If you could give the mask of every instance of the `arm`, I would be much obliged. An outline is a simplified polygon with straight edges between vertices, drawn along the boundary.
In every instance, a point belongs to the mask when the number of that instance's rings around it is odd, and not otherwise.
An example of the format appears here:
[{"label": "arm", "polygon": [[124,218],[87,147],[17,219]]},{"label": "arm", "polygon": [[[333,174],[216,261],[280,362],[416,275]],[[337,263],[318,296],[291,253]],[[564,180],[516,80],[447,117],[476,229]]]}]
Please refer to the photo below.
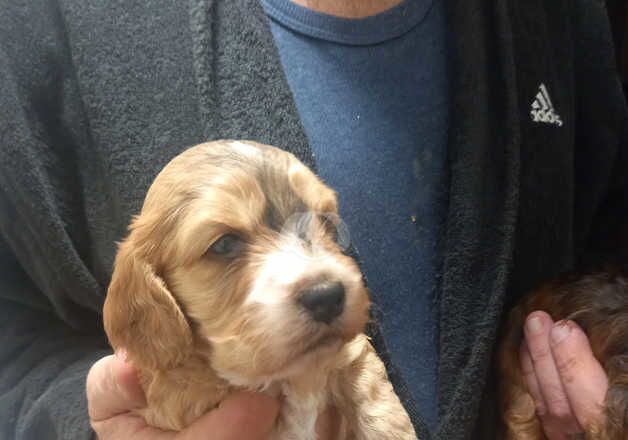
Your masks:
[{"label": "arm", "polygon": [[221,407],[201,418],[192,431],[180,434],[160,432],[145,426],[140,418],[131,416],[130,410],[142,401],[141,390],[129,368],[117,365],[103,333],[101,310],[117,237],[110,237],[111,219],[121,225],[126,221],[107,185],[108,181],[101,153],[92,144],[89,124],[78,80],[78,70],[69,47],[63,12],[57,1],[0,0],[0,439],[85,439],[94,437],[93,427],[100,439],[138,439],[199,438],[210,435],[217,440],[263,437],[272,426],[278,408],[275,400],[262,396],[228,399]]},{"label": "arm", "polygon": [[[66,334],[66,329],[49,316],[8,303],[4,301],[1,306],[3,316],[1,328],[3,342],[0,351],[1,360],[0,367],[0,437],[10,439],[66,438],[81,439],[91,438],[91,431],[86,411],[85,378],[91,364],[106,351],[95,348],[88,337]],[[9,314],[12,319],[4,319]]]},{"label": "arm", "polygon": [[[278,411],[278,401],[267,396],[242,394],[230,397],[218,408],[200,419],[182,433],[168,433],[148,427],[140,418],[130,413],[129,409],[142,406],[143,396],[132,367],[111,356],[102,357],[111,350],[98,347],[105,343],[101,337],[77,334],[48,313],[2,300],[0,304],[0,423],[0,438],[37,440],[54,438],[78,440],[93,438],[92,425],[102,440],[111,439],[192,439],[203,438],[210,432],[216,440],[265,438],[272,427]],[[86,378],[89,374],[86,398]]]},{"label": "arm", "polygon": [[80,212],[80,185],[72,168],[77,146],[86,142],[85,120],[60,25],[60,14],[46,2],[0,2],[0,339],[0,437],[16,439],[63,438],[82,439],[91,437],[85,393],[85,378],[92,363],[108,352],[98,313],[103,290],[87,267],[87,227]]},{"label": "arm", "polygon": [[109,351],[102,335],[81,333],[73,330],[50,312],[39,306],[21,304],[7,297],[35,293],[21,270],[0,240],[0,268],[0,359],[0,438],[23,439],[56,438],[88,439],[92,435],[86,409],[85,378],[92,363]]}]

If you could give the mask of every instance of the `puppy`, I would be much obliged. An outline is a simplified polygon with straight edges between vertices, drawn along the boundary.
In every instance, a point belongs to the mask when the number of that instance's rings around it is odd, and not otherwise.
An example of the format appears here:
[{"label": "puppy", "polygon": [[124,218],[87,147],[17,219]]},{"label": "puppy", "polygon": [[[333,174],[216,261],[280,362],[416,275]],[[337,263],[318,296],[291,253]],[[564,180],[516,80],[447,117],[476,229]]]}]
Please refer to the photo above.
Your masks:
[{"label": "puppy", "polygon": [[548,312],[554,320],[566,319],[575,321],[587,334],[594,354],[608,375],[609,387],[602,411],[602,419],[597,423],[584,427],[587,440],[617,440],[628,439],[628,278],[617,272],[603,272],[583,276],[569,275],[560,280],[546,284],[525,298],[523,302],[510,313],[505,334],[498,352],[500,408],[508,440],[536,440],[545,439],[541,423],[536,414],[534,401],[527,390],[526,382],[520,367],[519,352],[523,336],[523,327],[526,316],[537,309]]},{"label": "puppy", "polygon": [[195,146],[173,159],[159,174],[149,190],[142,209],[129,228],[129,236],[120,244],[104,308],[104,325],[113,349],[124,348],[137,371],[147,398],[147,408],[137,411],[151,426],[180,431],[236,390],[263,390],[281,397],[282,406],[272,439],[315,440],[315,424],[321,412],[331,412],[338,421],[337,439],[416,439],[415,431],[388,379],[384,366],[362,331],[368,319],[369,298],[355,260],[344,254],[338,239],[339,220],[335,193],[292,155],[274,147],[249,142],[219,141]]}]

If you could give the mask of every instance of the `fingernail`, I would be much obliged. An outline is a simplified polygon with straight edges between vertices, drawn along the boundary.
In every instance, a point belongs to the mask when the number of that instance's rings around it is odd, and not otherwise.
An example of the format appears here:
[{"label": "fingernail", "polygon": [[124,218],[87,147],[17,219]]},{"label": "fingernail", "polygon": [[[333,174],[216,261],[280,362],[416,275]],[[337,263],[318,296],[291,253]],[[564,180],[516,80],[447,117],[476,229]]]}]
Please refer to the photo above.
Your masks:
[{"label": "fingernail", "polygon": [[116,358],[117,356],[118,358],[118,359],[126,363],[127,361],[128,363],[128,355],[127,351],[123,348],[120,348],[115,351]]},{"label": "fingernail", "polygon": [[542,320],[538,317],[533,317],[527,321],[526,326],[527,330],[532,334],[539,334],[543,329],[543,325]]},{"label": "fingernail", "polygon": [[563,341],[569,334],[571,330],[570,326],[564,322],[559,322],[554,325],[551,331],[551,337],[553,344],[557,344]]}]

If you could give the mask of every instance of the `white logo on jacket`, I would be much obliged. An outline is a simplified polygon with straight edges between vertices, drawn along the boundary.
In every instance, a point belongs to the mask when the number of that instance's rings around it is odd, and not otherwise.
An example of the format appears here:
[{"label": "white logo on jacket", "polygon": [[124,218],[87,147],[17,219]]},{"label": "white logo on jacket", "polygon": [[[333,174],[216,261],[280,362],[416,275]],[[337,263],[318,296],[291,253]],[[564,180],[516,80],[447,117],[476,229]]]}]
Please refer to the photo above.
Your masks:
[{"label": "white logo on jacket", "polygon": [[554,108],[546,87],[542,82],[532,104],[530,113],[534,122],[554,124],[560,127],[564,124]]}]

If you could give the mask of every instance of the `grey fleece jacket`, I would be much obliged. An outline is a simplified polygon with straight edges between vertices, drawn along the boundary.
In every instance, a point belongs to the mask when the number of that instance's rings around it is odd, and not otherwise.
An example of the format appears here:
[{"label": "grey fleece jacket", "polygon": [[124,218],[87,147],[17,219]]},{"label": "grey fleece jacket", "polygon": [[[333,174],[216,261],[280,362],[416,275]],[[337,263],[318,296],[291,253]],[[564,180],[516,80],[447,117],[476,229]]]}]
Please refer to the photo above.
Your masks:
[{"label": "grey fleece jacket", "polygon": [[[251,139],[288,149],[312,167],[314,163],[263,12],[256,0],[123,1],[77,0],[0,0],[0,439],[90,438],[84,390],[85,376],[93,361],[110,352],[101,327],[101,308],[111,272],[116,240],[120,240],[132,215],[138,212],[150,181],[167,161],[190,145],[218,137]],[[390,376],[423,439],[487,439],[493,437],[491,354],[502,313],[529,288],[565,270],[617,256],[620,245],[619,231],[626,214],[627,132],[626,109],[614,71],[611,40],[603,3],[596,0],[447,0],[451,68],[452,119],[448,146],[449,194],[441,300],[438,400],[440,422],[436,431],[429,434],[401,378],[388,361]],[[542,83],[564,125],[535,121],[529,111]],[[380,354],[388,360],[384,344],[375,327],[371,329]]]}]

